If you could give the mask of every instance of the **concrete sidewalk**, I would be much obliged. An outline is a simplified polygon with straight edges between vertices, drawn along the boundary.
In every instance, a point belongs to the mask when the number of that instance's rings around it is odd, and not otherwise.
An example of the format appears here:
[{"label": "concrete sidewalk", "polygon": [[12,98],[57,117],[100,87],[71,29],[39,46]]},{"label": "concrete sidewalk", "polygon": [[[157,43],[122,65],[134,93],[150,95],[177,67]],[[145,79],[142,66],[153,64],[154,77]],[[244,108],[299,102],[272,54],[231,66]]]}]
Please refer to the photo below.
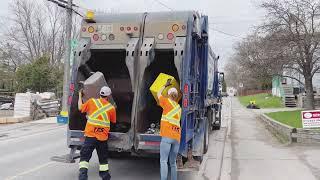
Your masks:
[{"label": "concrete sidewalk", "polygon": [[231,179],[234,180],[313,180],[320,179],[320,146],[287,146],[282,144],[265,129],[264,125],[255,117],[260,113],[255,113],[243,107],[236,98],[233,98],[231,138],[232,156]]}]

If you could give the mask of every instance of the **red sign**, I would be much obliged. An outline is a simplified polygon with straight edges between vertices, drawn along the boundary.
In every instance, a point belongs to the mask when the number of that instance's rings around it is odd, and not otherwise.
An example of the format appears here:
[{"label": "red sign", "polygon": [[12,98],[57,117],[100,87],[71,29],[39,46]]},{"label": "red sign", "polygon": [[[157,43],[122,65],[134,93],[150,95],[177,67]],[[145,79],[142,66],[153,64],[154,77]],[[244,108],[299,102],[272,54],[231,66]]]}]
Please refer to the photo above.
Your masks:
[{"label": "red sign", "polygon": [[302,122],[303,128],[316,128],[320,127],[320,111],[318,110],[315,110],[311,111],[303,111],[301,112],[302,118]]}]

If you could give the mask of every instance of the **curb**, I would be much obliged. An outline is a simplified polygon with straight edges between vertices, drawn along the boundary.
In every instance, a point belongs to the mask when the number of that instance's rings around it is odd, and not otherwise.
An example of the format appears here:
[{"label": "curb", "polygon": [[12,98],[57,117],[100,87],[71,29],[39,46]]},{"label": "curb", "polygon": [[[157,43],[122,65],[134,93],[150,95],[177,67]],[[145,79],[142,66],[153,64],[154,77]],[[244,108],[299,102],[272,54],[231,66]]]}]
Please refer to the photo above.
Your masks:
[{"label": "curb", "polygon": [[1,117],[0,120],[0,124],[6,124],[19,123],[27,121],[30,121],[31,120],[29,116],[13,117],[13,116],[11,117]]},{"label": "curb", "polygon": [[292,139],[292,132],[296,131],[294,130],[295,128],[289,126],[274,120],[274,119],[271,118],[264,114],[262,114],[259,119],[265,124],[268,130],[278,138],[279,138],[280,141],[284,143],[287,143],[292,144],[290,143],[297,141],[294,139]]},{"label": "curb", "polygon": [[232,104],[233,98],[230,98],[229,116],[227,124],[227,131],[224,144],[223,152],[223,156],[221,164],[221,169],[219,177],[219,180],[231,180],[231,176],[232,158],[232,151],[231,140],[231,136],[230,138],[231,133],[232,121],[231,123],[232,117]]},{"label": "curb", "polygon": [[320,144],[320,129],[312,129],[294,128],[285,124],[279,122],[271,118],[264,114],[262,114],[259,119],[262,120],[267,127],[267,129],[271,131],[274,135],[280,139],[280,141],[289,143],[289,144],[293,143],[306,144]]}]

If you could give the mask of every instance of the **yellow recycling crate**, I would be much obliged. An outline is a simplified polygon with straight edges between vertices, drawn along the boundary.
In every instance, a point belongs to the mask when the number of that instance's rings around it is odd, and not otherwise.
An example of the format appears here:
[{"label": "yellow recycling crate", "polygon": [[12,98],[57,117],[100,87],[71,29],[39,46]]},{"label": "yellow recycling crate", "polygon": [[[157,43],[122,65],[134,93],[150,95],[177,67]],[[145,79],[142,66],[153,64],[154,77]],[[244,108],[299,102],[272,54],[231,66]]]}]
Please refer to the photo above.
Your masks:
[{"label": "yellow recycling crate", "polygon": [[150,88],[149,88],[153,96],[157,102],[159,104],[157,94],[160,89],[165,85],[168,79],[172,79],[171,82],[172,85],[164,89],[164,91],[162,93],[163,96],[167,97],[167,92],[171,87],[175,87],[178,91],[179,94],[178,99],[179,100],[181,99],[182,95],[179,84],[175,79],[173,76],[168,75],[164,73],[160,73],[157,78],[153,83]]}]

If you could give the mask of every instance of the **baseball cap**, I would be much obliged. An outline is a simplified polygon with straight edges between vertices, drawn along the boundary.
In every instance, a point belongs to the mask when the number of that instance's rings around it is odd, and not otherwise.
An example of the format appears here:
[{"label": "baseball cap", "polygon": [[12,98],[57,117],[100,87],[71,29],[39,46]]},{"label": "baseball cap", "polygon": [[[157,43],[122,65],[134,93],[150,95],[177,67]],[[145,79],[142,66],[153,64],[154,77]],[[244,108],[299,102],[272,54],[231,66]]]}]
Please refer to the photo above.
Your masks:
[{"label": "baseball cap", "polygon": [[108,96],[112,94],[110,93],[112,93],[110,88],[106,86],[103,86],[100,91],[100,95],[103,96]]},{"label": "baseball cap", "polygon": [[179,94],[178,93],[178,92],[176,88],[170,88],[168,91],[168,95],[172,94],[173,93]]}]

